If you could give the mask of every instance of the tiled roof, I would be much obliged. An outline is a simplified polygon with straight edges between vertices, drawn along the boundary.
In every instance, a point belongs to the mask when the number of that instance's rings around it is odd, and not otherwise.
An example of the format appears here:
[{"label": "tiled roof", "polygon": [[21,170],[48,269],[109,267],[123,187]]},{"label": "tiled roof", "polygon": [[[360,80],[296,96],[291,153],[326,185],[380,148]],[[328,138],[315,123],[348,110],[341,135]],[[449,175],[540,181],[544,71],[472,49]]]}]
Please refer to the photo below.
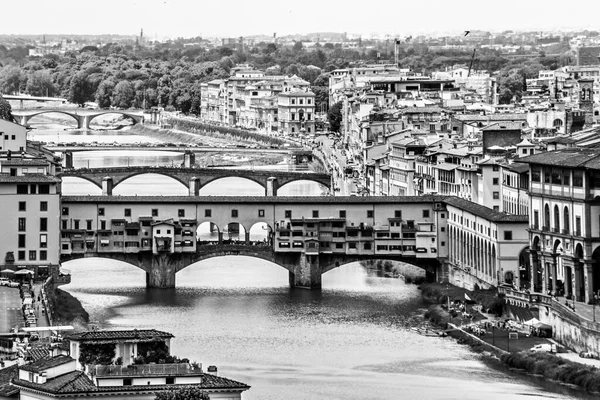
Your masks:
[{"label": "tiled roof", "polygon": [[160,331],[153,329],[139,330],[136,329],[132,330],[112,330],[87,331],[70,334],[66,338],[70,340],[83,341],[119,340],[144,339],[157,337],[162,338],[170,338],[174,337],[171,333]]},{"label": "tiled roof", "polygon": [[600,149],[589,149],[570,148],[549,152],[539,153],[515,160],[514,161],[532,164],[552,165],[559,167],[575,167],[595,169],[600,168]]},{"label": "tiled roof", "polygon": [[10,160],[6,159],[2,160],[0,160],[0,165],[26,166],[48,166],[49,163],[45,160],[35,159],[29,159],[13,158]]},{"label": "tiled roof", "polygon": [[[93,392],[95,394],[100,395],[104,393],[125,392],[153,392],[175,388],[183,386],[183,385],[143,385],[121,386],[107,386],[97,387],[93,383],[82,371],[74,371],[49,380],[44,384],[40,384],[18,379],[12,380],[15,385],[48,393],[57,394],[68,394]],[[250,386],[240,382],[226,378],[206,373],[201,375],[201,383],[197,384],[185,385],[190,386],[198,387],[202,389],[227,389],[248,390]]]},{"label": "tiled roof", "polygon": [[60,179],[50,175],[34,174],[28,174],[17,176],[11,176],[8,174],[0,173],[0,183],[56,183],[60,182]]},{"label": "tiled roof", "polygon": [[488,121],[492,122],[497,121],[509,121],[516,120],[527,121],[527,114],[523,113],[512,113],[508,114],[504,113],[502,114],[490,114],[486,115],[472,114],[454,115],[453,118],[464,122],[475,121],[479,122]]},{"label": "tiled roof", "polygon": [[521,173],[528,172],[530,167],[526,164],[518,163],[511,163],[513,164],[506,165],[503,167],[509,170],[520,174]]},{"label": "tiled roof", "polygon": [[113,203],[176,203],[181,204],[185,203],[198,204],[234,204],[238,205],[245,204],[335,204],[374,204],[401,203],[417,203],[443,200],[444,196],[375,196],[371,197],[355,196],[313,196],[309,197],[277,196],[273,197],[259,196],[104,196],[99,195],[95,196],[62,196],[62,203],[102,203],[106,204]]},{"label": "tiled roof", "polygon": [[33,362],[40,360],[49,356],[49,351],[48,347],[36,347],[27,351],[28,356],[30,357]]},{"label": "tiled roof", "polygon": [[492,222],[501,223],[523,223],[527,224],[529,221],[529,215],[515,215],[502,213],[470,201],[456,197],[449,197],[444,200],[445,203],[463,210]]},{"label": "tiled roof", "polygon": [[74,359],[68,356],[64,355],[60,355],[50,358],[43,358],[36,361],[32,363],[21,366],[20,369],[31,372],[39,372],[65,364],[74,361]]},{"label": "tiled roof", "polygon": [[62,393],[78,393],[93,392],[97,391],[97,387],[93,383],[82,371],[73,371],[48,380],[43,384],[35,383],[24,380],[18,379],[13,380],[13,384],[15,385],[51,393],[55,394]]},{"label": "tiled roof", "polygon": [[432,113],[440,113],[446,111],[446,110],[440,107],[434,106],[425,106],[423,107],[409,107],[405,109],[401,109],[400,112],[402,114],[411,114]]},{"label": "tiled roof", "polygon": [[11,380],[18,377],[18,366],[19,365],[15,364],[5,368],[0,369],[0,396],[4,396],[8,397],[18,392],[20,390],[10,384]]}]

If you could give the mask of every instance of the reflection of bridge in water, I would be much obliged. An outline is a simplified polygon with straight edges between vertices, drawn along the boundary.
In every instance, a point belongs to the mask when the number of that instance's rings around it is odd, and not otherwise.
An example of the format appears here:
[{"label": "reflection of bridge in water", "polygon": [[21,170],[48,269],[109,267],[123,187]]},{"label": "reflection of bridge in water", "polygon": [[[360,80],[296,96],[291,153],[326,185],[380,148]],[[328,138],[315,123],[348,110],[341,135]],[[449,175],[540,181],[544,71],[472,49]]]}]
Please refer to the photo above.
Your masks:
[{"label": "reflection of bridge in water", "polygon": [[[147,287],[167,288],[175,286],[175,276],[177,272],[196,262],[220,256],[248,256],[270,261],[288,270],[290,274],[290,285],[314,288],[321,287],[321,274],[346,263],[372,259],[388,259],[408,262],[423,267],[431,278],[440,273],[440,264],[447,256],[445,245],[447,235],[444,198],[440,196],[406,197],[251,197],[184,196],[62,196],[61,262],[88,257],[102,257],[125,261],[147,272]],[[250,232],[256,224],[267,227],[262,240],[251,240]],[[213,237],[208,239],[197,234],[200,226],[208,223]],[[223,235],[225,231],[236,231],[231,226],[238,226],[240,240],[230,240]]]},{"label": "reflection of bridge in water", "polygon": [[71,117],[76,121],[78,129],[90,129],[90,122],[98,116],[109,114],[119,114],[132,120],[134,124],[141,123],[144,119],[143,112],[134,110],[130,111],[114,110],[92,110],[76,109],[58,108],[56,109],[14,110],[13,115],[18,122],[20,124],[25,126],[33,118],[39,115],[54,113],[60,113]]},{"label": "reflection of bridge in water", "polygon": [[190,196],[197,196],[200,189],[210,183],[221,179],[234,177],[247,179],[264,187],[266,196],[276,196],[279,188],[287,184],[297,181],[313,181],[331,189],[331,175],[321,173],[262,170],[203,168],[153,167],[115,167],[113,168],[74,169],[62,171],[58,176],[62,178],[70,177],[84,179],[102,189],[102,195],[111,196],[115,187],[124,181],[135,176],[147,174],[157,174],[172,178],[188,188]]}]

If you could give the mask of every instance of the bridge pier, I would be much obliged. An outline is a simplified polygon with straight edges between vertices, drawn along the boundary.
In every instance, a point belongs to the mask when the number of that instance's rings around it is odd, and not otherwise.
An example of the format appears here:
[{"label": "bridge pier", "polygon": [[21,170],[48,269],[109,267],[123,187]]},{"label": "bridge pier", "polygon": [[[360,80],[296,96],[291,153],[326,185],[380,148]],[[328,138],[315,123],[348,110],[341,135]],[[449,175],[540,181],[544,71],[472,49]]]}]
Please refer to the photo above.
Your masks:
[{"label": "bridge pier", "polygon": [[197,196],[199,195],[200,185],[200,179],[197,177],[192,177],[189,181],[189,186],[188,184],[189,191],[189,195],[192,196]]},{"label": "bridge pier", "polygon": [[146,274],[146,284],[147,288],[159,288],[161,289],[174,288],[176,280],[176,272],[191,263],[190,260],[186,260],[182,254],[176,254],[167,253],[163,254],[156,254],[152,255],[152,259],[150,269]]},{"label": "bridge pier", "polygon": [[112,196],[113,186],[114,186],[112,177],[106,177],[102,179],[102,195],[107,196]]},{"label": "bridge pier", "polygon": [[188,168],[192,168],[195,164],[195,153],[194,153],[190,151],[186,151],[184,154],[184,167]]},{"label": "bridge pier", "polygon": [[289,254],[276,255],[278,263],[286,267],[289,271],[289,281],[290,287],[295,287],[309,289],[321,289],[322,275],[322,270],[320,261],[320,257],[318,254],[312,255],[308,255],[304,253],[287,253]]},{"label": "bridge pier", "polygon": [[74,168],[73,163],[73,153],[69,151],[62,153],[64,154],[63,165],[65,169],[72,169]]},{"label": "bridge pier", "polygon": [[277,178],[275,177],[268,177],[267,180],[265,195],[268,196],[277,196],[278,182]]}]

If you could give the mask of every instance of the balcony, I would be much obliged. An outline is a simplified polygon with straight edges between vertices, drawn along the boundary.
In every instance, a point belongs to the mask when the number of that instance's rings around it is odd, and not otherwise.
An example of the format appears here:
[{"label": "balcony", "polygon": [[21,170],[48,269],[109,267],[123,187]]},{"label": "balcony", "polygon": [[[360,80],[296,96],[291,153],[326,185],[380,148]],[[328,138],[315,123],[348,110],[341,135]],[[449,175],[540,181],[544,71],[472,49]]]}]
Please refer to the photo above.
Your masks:
[{"label": "balcony", "polygon": [[537,224],[533,224],[535,225],[531,225],[530,228],[532,230],[539,230],[539,225]]},{"label": "balcony", "polygon": [[562,234],[568,235],[570,233],[569,229],[562,229]]},{"label": "balcony", "polygon": [[560,233],[560,229],[556,227],[553,227],[552,230],[553,233]]},{"label": "balcony", "polygon": [[545,225],[543,226],[542,227],[542,231],[546,232],[550,232],[550,227],[551,226]]}]

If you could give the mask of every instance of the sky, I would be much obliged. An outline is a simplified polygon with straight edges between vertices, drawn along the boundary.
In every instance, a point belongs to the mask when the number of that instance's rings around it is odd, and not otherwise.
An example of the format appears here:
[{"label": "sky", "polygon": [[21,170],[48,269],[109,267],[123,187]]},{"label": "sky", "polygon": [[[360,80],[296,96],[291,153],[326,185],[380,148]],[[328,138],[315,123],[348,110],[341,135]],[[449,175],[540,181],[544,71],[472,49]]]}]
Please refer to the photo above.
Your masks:
[{"label": "sky", "polygon": [[[350,34],[360,34],[364,37],[375,34],[387,34],[400,37],[424,33],[457,34],[463,31],[480,29],[492,31],[514,30],[599,29],[600,0],[579,0],[572,2],[552,0],[389,0],[364,1],[354,0],[171,0],[24,0],[3,3],[3,20],[0,26],[0,34],[111,34],[138,35],[141,28],[148,37],[233,37],[263,34],[271,36],[276,31],[278,36],[316,32],[346,32]],[[570,4],[574,10],[567,10]]]}]

